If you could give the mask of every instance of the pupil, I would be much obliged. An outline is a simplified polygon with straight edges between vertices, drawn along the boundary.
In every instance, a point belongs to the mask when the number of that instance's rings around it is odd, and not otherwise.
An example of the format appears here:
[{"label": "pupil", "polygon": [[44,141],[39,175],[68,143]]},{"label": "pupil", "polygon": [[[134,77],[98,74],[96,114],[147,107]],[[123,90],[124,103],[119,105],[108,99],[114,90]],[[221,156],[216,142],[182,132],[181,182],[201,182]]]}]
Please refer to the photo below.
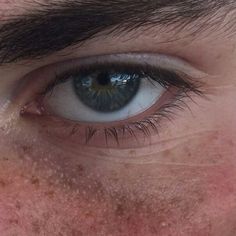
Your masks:
[{"label": "pupil", "polygon": [[89,74],[79,74],[73,77],[73,87],[76,94],[79,100],[87,106],[93,110],[105,113],[112,112],[120,110],[130,103],[137,93],[139,89],[141,80],[139,75],[137,75],[126,73],[119,73],[112,71],[105,72],[97,72]]},{"label": "pupil", "polygon": [[99,74],[98,75],[96,79],[96,81],[99,85],[103,86],[106,86],[110,84],[110,78],[108,73],[104,72],[103,72]]}]

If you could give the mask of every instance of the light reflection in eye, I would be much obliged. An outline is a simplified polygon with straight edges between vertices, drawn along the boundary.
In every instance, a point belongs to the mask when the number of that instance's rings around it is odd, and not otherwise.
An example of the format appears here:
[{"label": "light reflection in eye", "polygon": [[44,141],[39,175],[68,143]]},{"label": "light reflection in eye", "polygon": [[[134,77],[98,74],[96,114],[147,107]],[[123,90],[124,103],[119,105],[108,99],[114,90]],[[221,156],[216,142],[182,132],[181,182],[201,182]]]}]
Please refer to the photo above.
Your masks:
[{"label": "light reflection in eye", "polygon": [[125,74],[125,72],[117,73],[114,71],[99,71],[92,74],[79,74],[71,77],[72,82],[72,86],[74,90],[80,101],[92,109],[99,112],[113,112],[121,109],[131,102],[136,95],[140,87],[140,83],[141,79],[139,75],[135,74]]}]

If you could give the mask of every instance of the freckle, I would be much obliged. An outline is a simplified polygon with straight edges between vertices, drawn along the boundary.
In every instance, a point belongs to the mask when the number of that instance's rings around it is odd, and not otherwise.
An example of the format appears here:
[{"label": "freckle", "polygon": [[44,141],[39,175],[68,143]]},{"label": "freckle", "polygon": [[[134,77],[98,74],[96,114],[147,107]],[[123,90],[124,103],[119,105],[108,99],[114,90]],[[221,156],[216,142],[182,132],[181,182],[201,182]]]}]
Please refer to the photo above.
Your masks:
[{"label": "freckle", "polygon": [[16,219],[10,219],[9,222],[11,224],[18,225],[19,223],[20,222]]},{"label": "freckle", "polygon": [[49,197],[49,198],[53,198],[55,193],[54,191],[49,191],[45,192],[45,195]]},{"label": "freckle", "polygon": [[83,166],[80,164],[79,163],[76,167],[76,169],[77,175],[82,176],[83,175],[85,170]]},{"label": "freckle", "polygon": [[22,146],[22,150],[25,152],[28,152],[30,149],[30,147],[26,146]]},{"label": "freckle", "polygon": [[115,211],[115,214],[119,217],[123,216],[125,212],[124,213],[124,208],[121,204],[117,204]]},{"label": "freckle", "polygon": [[87,218],[94,218],[94,213],[93,215],[92,211],[88,210],[89,211],[84,212],[84,216]]},{"label": "freckle", "polygon": [[2,188],[6,187],[7,183],[3,180],[0,179],[0,187],[4,187]]},{"label": "freckle", "polygon": [[38,187],[40,183],[39,179],[33,176],[31,179],[31,184],[36,185],[34,186]]},{"label": "freckle", "polygon": [[22,146],[20,147],[21,151],[17,152],[19,153],[19,158],[22,159],[27,159],[27,157],[31,151],[31,147],[27,146]]},{"label": "freckle", "polygon": [[217,61],[218,60],[222,58],[222,54],[220,52],[216,57]]},{"label": "freckle", "polygon": [[5,161],[9,161],[9,158],[4,156],[4,157],[1,158]]}]

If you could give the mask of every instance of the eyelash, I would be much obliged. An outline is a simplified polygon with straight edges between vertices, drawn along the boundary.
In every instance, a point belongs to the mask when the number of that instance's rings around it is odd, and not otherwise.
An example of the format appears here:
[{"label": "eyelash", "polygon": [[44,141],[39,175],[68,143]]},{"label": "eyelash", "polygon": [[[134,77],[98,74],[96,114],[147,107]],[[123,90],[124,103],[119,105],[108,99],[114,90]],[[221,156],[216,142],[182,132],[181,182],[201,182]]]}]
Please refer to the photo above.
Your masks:
[{"label": "eyelash", "polygon": [[[128,73],[135,76],[137,74],[150,80],[150,82],[155,81],[172,93],[170,90],[173,87],[178,90],[172,99],[171,99],[165,104],[160,107],[157,111],[143,119],[143,120],[112,127],[96,127],[92,125],[86,126],[85,143],[89,144],[90,140],[99,132],[103,132],[104,134],[106,144],[108,145],[108,140],[110,137],[114,139],[118,146],[120,142],[120,133],[123,137],[127,133],[132,136],[138,141],[136,135],[136,130],[143,133],[144,137],[150,137],[153,130],[158,135],[160,126],[160,121],[165,118],[171,121],[176,111],[185,109],[186,107],[190,109],[186,103],[186,98],[192,99],[193,94],[200,96],[205,95],[201,89],[202,85],[198,80],[193,82],[191,78],[183,73],[171,71],[166,69],[160,68],[146,64],[145,65],[125,63],[96,63],[96,64],[77,67],[76,66],[59,75],[55,73],[55,77],[53,81],[47,85],[43,92],[39,94],[41,105],[46,95],[51,94],[56,86],[67,81],[70,77],[79,73],[91,73],[104,70],[107,71],[113,70],[114,71],[118,71],[122,73]],[[81,124],[75,123],[72,127],[70,134],[72,136],[79,132]]]},{"label": "eyelash", "polygon": [[[45,94],[51,90],[57,85],[67,81],[67,78],[71,76],[76,75],[79,73],[86,74],[91,74],[98,71],[108,71],[112,70],[114,71],[118,71],[122,73],[128,73],[131,75],[135,75],[137,74],[143,77],[145,77],[155,81],[165,88],[169,88],[171,86],[178,88],[187,89],[201,95],[200,86],[201,88],[201,84],[196,82],[191,82],[189,77],[183,73],[180,73],[161,68],[146,64],[144,65],[139,64],[123,63],[95,63],[95,64],[77,67],[75,66],[63,73],[59,74],[55,73],[55,78],[45,89],[41,94]],[[164,77],[165,78],[160,78],[160,75]]]}]

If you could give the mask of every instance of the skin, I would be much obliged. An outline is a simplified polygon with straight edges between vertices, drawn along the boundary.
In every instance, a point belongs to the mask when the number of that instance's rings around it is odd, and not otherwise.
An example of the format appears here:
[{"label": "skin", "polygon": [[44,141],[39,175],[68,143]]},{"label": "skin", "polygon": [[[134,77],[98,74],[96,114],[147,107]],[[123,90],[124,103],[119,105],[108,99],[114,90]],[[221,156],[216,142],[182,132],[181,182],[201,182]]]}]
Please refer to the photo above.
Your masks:
[{"label": "skin", "polygon": [[[84,235],[125,235],[217,236],[234,236],[236,232],[236,125],[235,121],[236,113],[235,107],[236,95],[236,36],[227,37],[223,29],[208,36],[204,35],[195,40],[194,36],[183,37],[175,42],[167,43],[169,35],[151,36],[138,36],[134,40],[126,41],[124,36],[118,44],[116,39],[107,37],[88,42],[82,48],[72,52],[66,49],[69,54],[60,53],[32,63],[28,66],[17,63],[0,67],[0,96],[3,105],[0,112],[0,234],[4,236],[27,235],[79,236]],[[22,94],[7,107],[4,102],[8,94],[25,75],[43,66],[79,56],[98,55],[102,53],[110,53],[145,50],[149,52],[162,53],[183,58],[208,75],[204,79],[204,89],[207,95],[207,99],[197,96],[186,101],[191,110],[178,111],[171,122],[166,120],[162,121],[159,135],[152,134],[151,140],[144,139],[141,146],[124,148],[114,147],[109,149],[83,145],[77,145],[74,137],[65,138],[47,126],[42,126],[42,121],[36,118],[31,119],[19,116],[19,111],[30,95]],[[10,17],[13,11],[18,9],[13,1],[0,1],[0,8],[4,17]],[[124,143],[134,143],[134,139],[130,137]],[[17,1],[22,7],[27,4],[23,1]]]}]

